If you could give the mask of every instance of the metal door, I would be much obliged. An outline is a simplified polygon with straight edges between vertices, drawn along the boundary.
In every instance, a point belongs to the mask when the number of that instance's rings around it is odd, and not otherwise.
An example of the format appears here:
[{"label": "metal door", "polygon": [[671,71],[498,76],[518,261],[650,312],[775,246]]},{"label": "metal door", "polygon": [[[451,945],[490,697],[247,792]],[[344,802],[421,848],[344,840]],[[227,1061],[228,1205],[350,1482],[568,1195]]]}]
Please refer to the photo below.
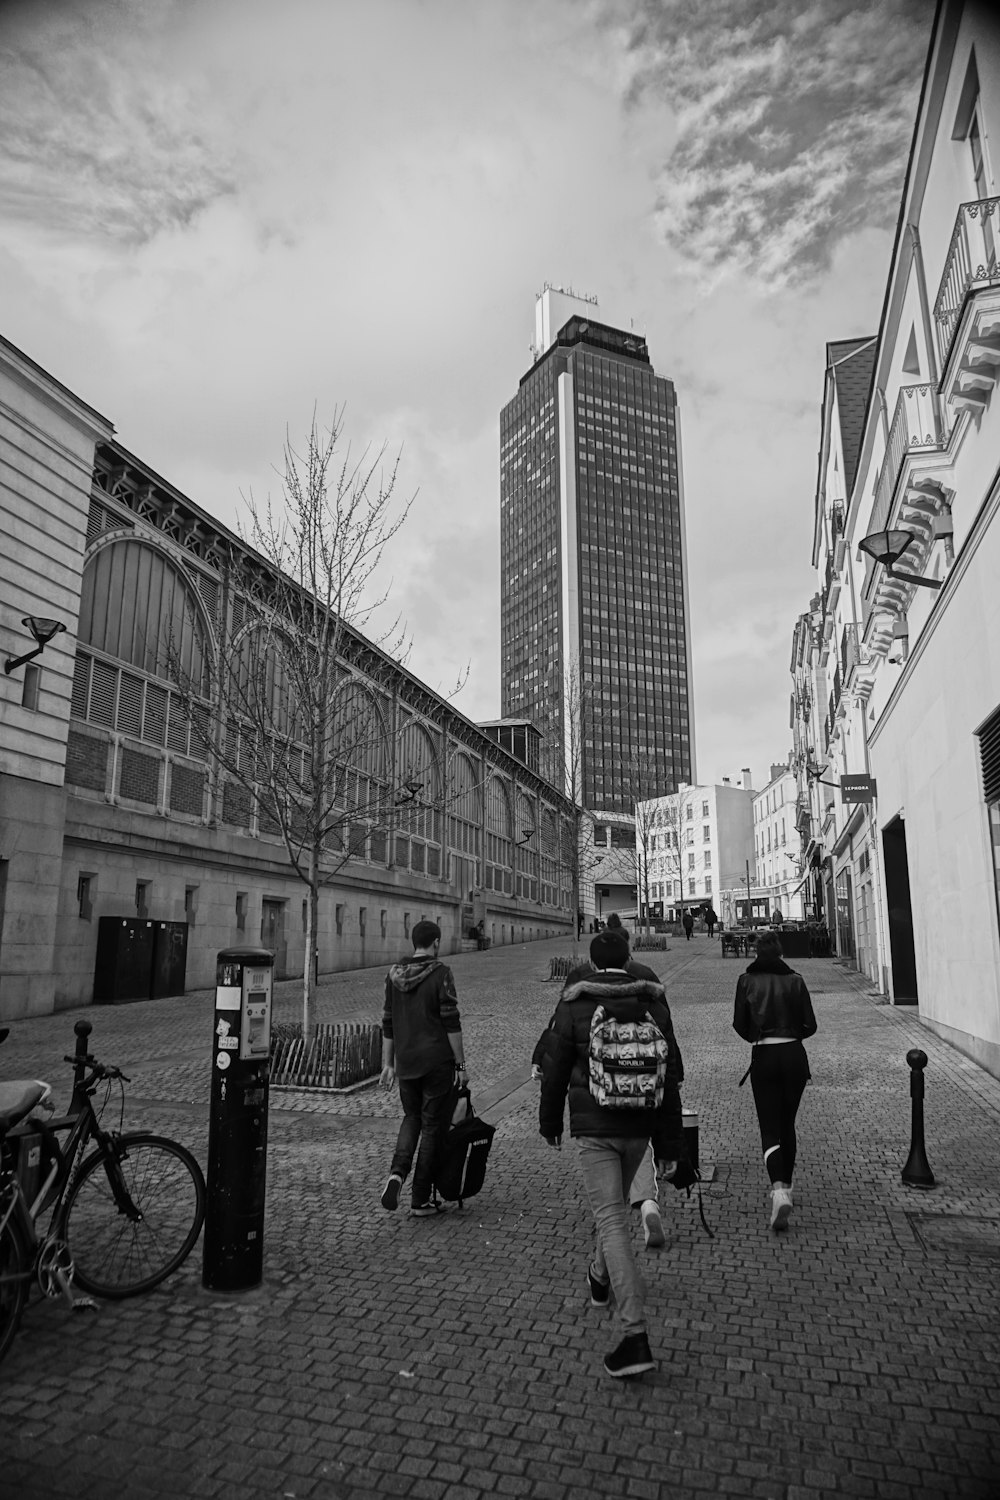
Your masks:
[{"label": "metal door", "polygon": [[285,901],[263,899],[262,904],[261,935],[261,945],[274,953],[274,979],[281,979],[286,977]]}]

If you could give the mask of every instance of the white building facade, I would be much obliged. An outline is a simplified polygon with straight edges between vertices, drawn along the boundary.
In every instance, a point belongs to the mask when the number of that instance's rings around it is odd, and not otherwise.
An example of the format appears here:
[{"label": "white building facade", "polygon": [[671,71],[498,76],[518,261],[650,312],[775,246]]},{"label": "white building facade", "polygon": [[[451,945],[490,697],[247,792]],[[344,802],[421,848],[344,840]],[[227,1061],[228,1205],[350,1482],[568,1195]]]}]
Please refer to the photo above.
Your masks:
[{"label": "white building facade", "polygon": [[779,913],[782,920],[804,921],[806,915],[800,843],[796,827],[798,792],[796,777],[789,764],[771,764],[768,784],[753,798],[753,818],[756,868],[756,895],[768,897],[771,917]]},{"label": "white building facade", "polygon": [[1000,18],[988,0],[941,0],[935,16],[880,325],[872,343],[870,383],[853,459],[838,467],[840,346],[829,345],[814,552],[820,591],[796,627],[793,766],[798,776],[799,827],[811,871],[818,869],[838,952],[856,962],[896,1003],[916,1005],[922,1021],[1000,1077],[1000,398]]},{"label": "white building facade", "polygon": [[719,908],[721,891],[754,879],[753,792],[749,770],[743,770],[739,786],[726,778],[719,784],[685,785],[673,794],[636,805],[636,866],[639,873],[639,915],[642,920],[648,904],[650,918],[676,922],[684,908]]}]

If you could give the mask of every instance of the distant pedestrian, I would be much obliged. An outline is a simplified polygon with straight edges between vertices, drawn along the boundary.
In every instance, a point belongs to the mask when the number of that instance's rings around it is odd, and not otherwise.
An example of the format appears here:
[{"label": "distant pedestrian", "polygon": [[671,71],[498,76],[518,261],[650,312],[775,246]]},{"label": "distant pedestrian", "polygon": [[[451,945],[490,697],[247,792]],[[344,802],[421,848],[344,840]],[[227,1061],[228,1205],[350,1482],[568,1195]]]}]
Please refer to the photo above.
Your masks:
[{"label": "distant pedestrian", "polygon": [[796,1115],[810,1072],[803,1040],[816,1032],[817,1026],[809,993],[802,977],[783,962],[779,935],[764,930],[757,939],[756,956],[737,983],[733,1025],[738,1034],[753,1045],[749,1075],[759,1124],[765,1166],[771,1185],[770,1227],[776,1230],[786,1229],[793,1206],[792,1186],[796,1155]]},{"label": "distant pedestrian", "polygon": [[[665,994],[659,982],[634,978],[625,970],[622,940],[609,932],[594,937],[589,952],[594,970],[566,989],[553,1018],[554,1045],[543,1071],[539,1118],[540,1132],[550,1145],[561,1149],[565,1101],[569,1097],[570,1133],[578,1141],[581,1175],[596,1227],[595,1255],[587,1271],[592,1306],[607,1307],[613,1293],[624,1336],[604,1360],[605,1371],[618,1379],[655,1369],[646,1327],[644,1282],[634,1257],[626,1201],[632,1181],[651,1143],[662,1175],[673,1176],[684,1148],[672,1024]],[[660,1103],[625,1107],[599,1065],[591,1072],[591,1027],[598,1007],[615,1023],[652,1023],[660,1040],[637,1040],[629,1045],[655,1050],[657,1087],[663,1086]]]},{"label": "distant pedestrian", "polygon": [[436,923],[422,919],[412,928],[413,958],[390,967],[385,984],[381,1085],[388,1090],[397,1080],[404,1114],[381,1203],[388,1211],[397,1209],[401,1189],[416,1158],[411,1191],[411,1211],[415,1217],[430,1217],[445,1210],[433,1199],[433,1172],[436,1149],[454,1082],[467,1083],[463,1041],[456,989],[451,969],[437,958],[442,934]]},{"label": "distant pedestrian", "polygon": [[624,929],[620,918],[617,913],[612,912],[607,920],[607,929],[610,931],[623,931]]},{"label": "distant pedestrian", "polygon": [[694,926],[694,919],[690,910],[685,909],[682,916],[682,924],[685,934],[686,940],[690,941],[691,936]]},{"label": "distant pedestrian", "polygon": [[713,907],[709,905],[705,912],[705,919],[709,937],[713,938],[716,925],[718,924],[718,917]]}]

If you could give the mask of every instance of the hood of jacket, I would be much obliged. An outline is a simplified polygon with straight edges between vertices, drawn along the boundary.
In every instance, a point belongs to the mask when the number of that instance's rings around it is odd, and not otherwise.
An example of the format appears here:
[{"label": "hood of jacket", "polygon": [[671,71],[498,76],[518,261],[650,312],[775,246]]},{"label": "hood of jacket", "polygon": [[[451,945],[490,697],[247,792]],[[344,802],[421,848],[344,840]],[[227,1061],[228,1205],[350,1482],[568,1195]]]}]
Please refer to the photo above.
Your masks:
[{"label": "hood of jacket", "polygon": [[566,987],[561,997],[561,1002],[570,1002],[584,998],[592,998],[603,1004],[625,1000],[633,1000],[640,1003],[655,1000],[665,1000],[665,992],[662,984],[655,980],[632,976],[625,971],[594,971]]},{"label": "hood of jacket", "polygon": [[424,957],[414,958],[392,966],[389,971],[389,979],[393,986],[400,991],[407,992],[416,989],[428,975],[441,965],[441,960],[429,955]]}]

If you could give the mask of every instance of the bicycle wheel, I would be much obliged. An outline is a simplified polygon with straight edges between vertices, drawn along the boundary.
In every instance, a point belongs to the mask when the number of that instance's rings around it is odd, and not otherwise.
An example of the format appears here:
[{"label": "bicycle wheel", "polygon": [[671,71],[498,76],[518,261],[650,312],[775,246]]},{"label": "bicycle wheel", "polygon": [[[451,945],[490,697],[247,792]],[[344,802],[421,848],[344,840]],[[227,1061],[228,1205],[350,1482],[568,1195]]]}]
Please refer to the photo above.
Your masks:
[{"label": "bicycle wheel", "polygon": [[[67,1198],[62,1230],[74,1263],[74,1281],[87,1293],[111,1299],[123,1299],[153,1289],[182,1264],[198,1238],[205,1215],[206,1188],[201,1169],[191,1153],[176,1142],[150,1133],[132,1133],[118,1138],[118,1162],[99,1149],[85,1160]],[[135,1220],[119,1206],[111,1183],[114,1172],[120,1172],[123,1187],[141,1217]]]},{"label": "bicycle wheel", "polygon": [[15,1336],[28,1295],[29,1282],[26,1274],[30,1268],[30,1256],[21,1229],[11,1219],[0,1232],[0,1361],[5,1356]]}]

